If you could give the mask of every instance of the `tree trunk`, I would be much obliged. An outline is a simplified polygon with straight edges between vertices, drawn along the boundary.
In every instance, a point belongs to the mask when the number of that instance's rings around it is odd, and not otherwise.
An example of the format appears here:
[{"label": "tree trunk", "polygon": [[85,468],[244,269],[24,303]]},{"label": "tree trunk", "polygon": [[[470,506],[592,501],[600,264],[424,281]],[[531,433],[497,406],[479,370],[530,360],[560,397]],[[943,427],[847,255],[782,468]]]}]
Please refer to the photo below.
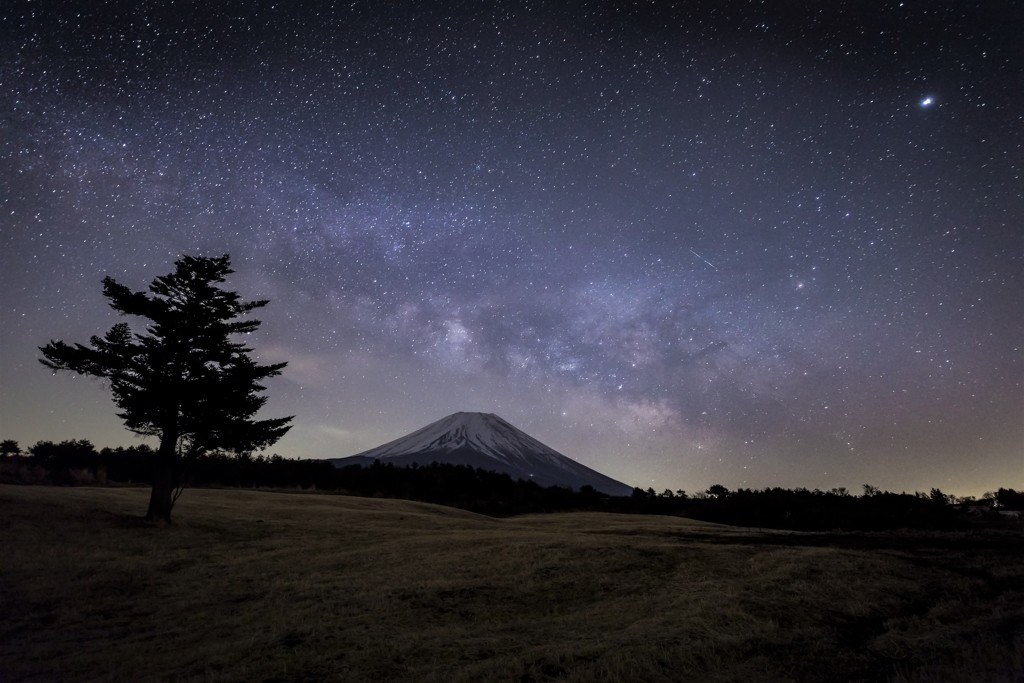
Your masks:
[{"label": "tree trunk", "polygon": [[156,456],[151,493],[146,519],[153,522],[170,523],[171,519],[171,511],[174,504],[174,492],[177,484],[176,469],[177,452],[176,447],[177,436],[165,432]]}]

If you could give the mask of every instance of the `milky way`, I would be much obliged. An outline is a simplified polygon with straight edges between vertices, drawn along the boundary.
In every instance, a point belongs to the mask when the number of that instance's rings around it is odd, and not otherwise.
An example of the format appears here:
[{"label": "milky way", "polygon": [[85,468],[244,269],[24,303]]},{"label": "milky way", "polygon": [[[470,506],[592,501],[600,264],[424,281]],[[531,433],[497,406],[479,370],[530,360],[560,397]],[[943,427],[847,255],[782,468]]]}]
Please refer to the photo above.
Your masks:
[{"label": "milky way", "polygon": [[272,450],[293,457],[342,457],[394,438],[456,410],[494,412],[568,455],[629,484],[699,490],[711,485],[928,489],[968,493],[1024,484],[1024,181],[1024,58],[1018,37],[1024,14],[1007,3],[871,3],[872,9],[770,9],[771,3],[356,2],[318,10],[271,2],[14,3],[1,8],[0,235],[2,435],[28,445],[39,439],[89,438],[99,445],[130,444],[99,382],[47,374],[35,348],[53,338],[79,342],[115,321],[99,291],[104,274],[141,289],[183,253],[233,256],[233,289],[270,302],[250,343],[264,361],[290,361],[285,376],[270,384],[267,415],[296,414],[295,428]]}]

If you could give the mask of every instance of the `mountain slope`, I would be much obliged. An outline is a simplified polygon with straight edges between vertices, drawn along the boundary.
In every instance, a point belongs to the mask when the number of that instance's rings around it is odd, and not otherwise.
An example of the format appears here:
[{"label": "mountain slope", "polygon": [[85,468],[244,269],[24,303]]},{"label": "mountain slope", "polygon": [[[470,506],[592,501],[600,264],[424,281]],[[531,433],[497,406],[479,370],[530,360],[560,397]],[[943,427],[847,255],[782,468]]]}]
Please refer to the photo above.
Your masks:
[{"label": "mountain slope", "polygon": [[378,460],[398,466],[406,466],[416,463],[423,465],[433,462],[466,465],[508,474],[514,478],[532,480],[543,486],[555,485],[577,489],[585,485],[611,495],[631,495],[632,487],[612,479],[565,456],[518,429],[497,415],[486,413],[458,412],[441,419],[394,441],[349,457],[332,459],[337,468],[352,464],[366,464]]}]

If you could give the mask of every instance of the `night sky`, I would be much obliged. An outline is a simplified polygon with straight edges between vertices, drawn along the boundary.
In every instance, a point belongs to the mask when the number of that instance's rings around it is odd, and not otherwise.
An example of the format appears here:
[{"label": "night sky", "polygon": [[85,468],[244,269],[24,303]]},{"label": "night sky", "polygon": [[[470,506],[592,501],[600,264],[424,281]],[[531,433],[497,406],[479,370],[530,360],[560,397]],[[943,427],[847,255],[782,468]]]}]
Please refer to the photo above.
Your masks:
[{"label": "night sky", "polygon": [[36,348],[52,339],[83,342],[118,321],[100,293],[103,275],[140,290],[183,254],[231,256],[236,272],[227,285],[250,299],[270,298],[250,343],[264,362],[289,361],[285,374],[269,383],[267,417],[296,414],[295,427],[270,450],[290,457],[337,457],[374,447],[457,410],[493,412],[572,458],[632,485],[699,491],[710,485],[929,490],[975,495],[1000,486],[1024,488],[1024,9],[1014,2],[649,2],[268,2],[13,2],[0,5],[0,435],[28,446],[40,439],[90,438],[97,446],[131,445],[102,382],[46,371]]}]

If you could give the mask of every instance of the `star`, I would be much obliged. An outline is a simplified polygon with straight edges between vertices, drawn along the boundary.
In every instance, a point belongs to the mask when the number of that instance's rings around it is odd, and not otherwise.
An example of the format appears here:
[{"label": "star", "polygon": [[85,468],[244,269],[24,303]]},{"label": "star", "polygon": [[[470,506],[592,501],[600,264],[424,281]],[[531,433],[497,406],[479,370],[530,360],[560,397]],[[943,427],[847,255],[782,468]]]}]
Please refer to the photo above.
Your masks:
[{"label": "star", "polygon": [[920,100],[919,105],[922,108],[929,108],[934,105],[935,101],[933,96],[927,96]]}]

